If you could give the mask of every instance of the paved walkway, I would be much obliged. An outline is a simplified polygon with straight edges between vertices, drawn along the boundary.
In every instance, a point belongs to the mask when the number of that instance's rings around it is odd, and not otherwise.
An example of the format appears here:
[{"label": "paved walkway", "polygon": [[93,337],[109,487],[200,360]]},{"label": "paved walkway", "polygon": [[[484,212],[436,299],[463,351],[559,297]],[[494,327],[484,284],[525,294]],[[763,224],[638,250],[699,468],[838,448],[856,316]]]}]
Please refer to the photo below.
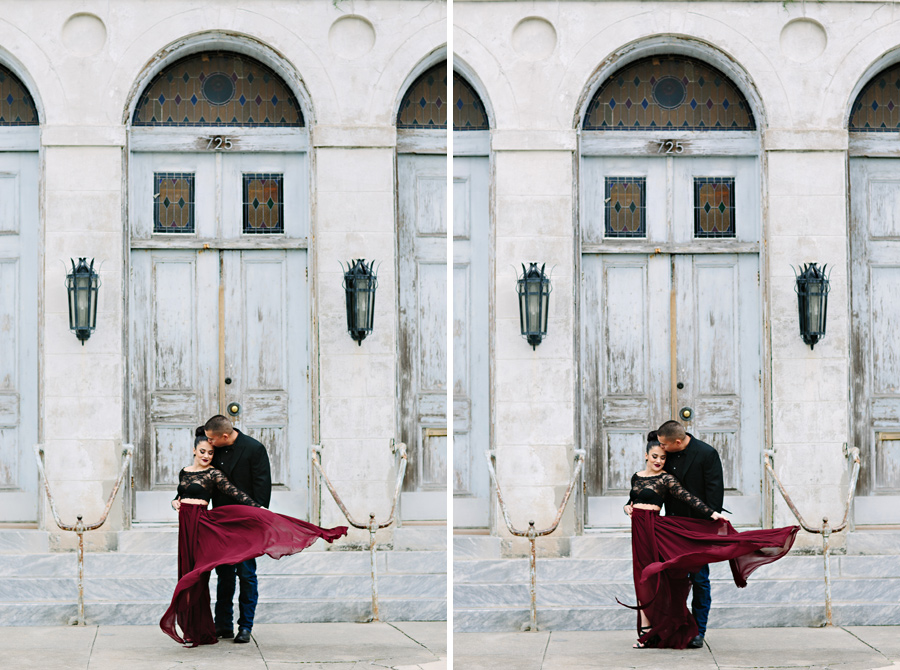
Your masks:
[{"label": "paved walkway", "polygon": [[446,622],[403,622],[399,623],[367,623],[259,624],[254,629],[250,644],[235,644],[229,640],[222,640],[218,644],[190,649],[182,647],[163,634],[157,626],[17,627],[1,627],[0,667],[4,670],[357,670],[446,670]]},{"label": "paved walkway", "polygon": [[505,633],[458,633],[454,635],[454,670],[577,670],[588,669],[717,670],[778,669],[851,670],[900,669],[900,627],[878,627],[715,629],[707,632],[705,648],[697,650],[633,650],[634,631]]}]

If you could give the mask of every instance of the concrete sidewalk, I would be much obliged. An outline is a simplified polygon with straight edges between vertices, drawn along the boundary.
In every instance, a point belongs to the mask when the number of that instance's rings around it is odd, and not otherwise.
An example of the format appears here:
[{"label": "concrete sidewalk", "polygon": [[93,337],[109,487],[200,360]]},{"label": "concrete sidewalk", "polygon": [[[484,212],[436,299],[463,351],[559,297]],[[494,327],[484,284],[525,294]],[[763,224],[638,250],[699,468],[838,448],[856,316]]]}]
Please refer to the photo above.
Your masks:
[{"label": "concrete sidewalk", "polygon": [[250,670],[446,670],[446,622],[401,622],[397,623],[344,623],[262,624],[255,626],[250,644],[235,644],[230,640],[221,640],[217,644],[190,649],[184,648],[170,639],[156,626],[18,627],[0,627],[3,641],[0,656],[0,668],[7,670]]},{"label": "concrete sidewalk", "polygon": [[705,648],[696,650],[681,650],[630,649],[636,636],[634,631],[609,631],[595,632],[573,631],[523,633],[458,633],[454,635],[454,670],[575,670],[590,669],[715,670],[780,669],[851,670],[900,669],[900,627],[873,627],[714,629],[707,631]]}]

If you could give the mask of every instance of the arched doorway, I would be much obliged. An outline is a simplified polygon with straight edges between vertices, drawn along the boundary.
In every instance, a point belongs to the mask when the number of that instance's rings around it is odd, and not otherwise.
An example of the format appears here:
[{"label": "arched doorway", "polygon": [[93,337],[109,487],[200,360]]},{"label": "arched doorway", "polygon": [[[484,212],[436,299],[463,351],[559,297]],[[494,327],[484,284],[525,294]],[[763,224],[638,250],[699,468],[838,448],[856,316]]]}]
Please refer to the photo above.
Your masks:
[{"label": "arched doorway", "polygon": [[860,447],[861,465],[854,514],[856,524],[900,524],[900,345],[898,341],[900,281],[900,164],[896,143],[900,129],[900,64],[894,64],[879,72],[866,83],[855,99],[849,121],[850,143],[850,292],[851,308],[850,331],[851,428],[852,444]]},{"label": "arched doorway", "polygon": [[129,343],[130,433],[136,448],[134,467],[134,519],[139,522],[175,519],[169,504],[180,468],[190,457],[193,427],[215,413],[230,415],[240,429],[266,444],[271,464],[273,488],[272,508],[298,516],[308,511],[308,453],[310,441],[308,240],[309,218],[308,133],[297,96],[282,76],[255,58],[232,51],[204,51],[167,63],[144,88],[134,108],[129,131],[129,222],[130,274]]},{"label": "arched doorway", "polygon": [[38,440],[38,306],[40,221],[38,196],[40,135],[38,111],[31,95],[20,79],[8,67],[0,66],[0,287],[0,351],[4,352],[0,359],[0,522],[37,522],[38,480],[33,449]]},{"label": "arched doorway", "polygon": [[487,528],[490,520],[490,483],[483,456],[492,443],[490,377],[490,297],[492,293],[490,198],[490,125],[487,110],[477,91],[459,71],[453,71],[453,196],[454,218],[453,243],[453,283],[454,363],[453,382],[454,404],[454,448],[453,483],[454,526],[458,528]]},{"label": "arched doorway", "polygon": [[670,418],[680,419],[691,433],[715,446],[722,458],[728,507],[736,524],[761,523],[761,452],[764,441],[762,397],[762,321],[760,275],[761,200],[758,125],[745,95],[729,77],[700,59],[674,54],[656,54],[621,66],[602,81],[587,106],[580,133],[581,393],[582,442],[588,450],[585,476],[586,526],[624,526],[628,520],[621,510],[628,493],[631,473],[641,466],[645,433]]},{"label": "arched doorway", "polygon": [[447,419],[447,216],[447,62],[443,60],[425,69],[407,88],[398,107],[396,122],[398,136],[397,154],[399,333],[399,361],[400,439],[408,445],[409,462],[401,502],[401,515],[404,522],[445,521],[447,516],[446,499],[448,460]]}]

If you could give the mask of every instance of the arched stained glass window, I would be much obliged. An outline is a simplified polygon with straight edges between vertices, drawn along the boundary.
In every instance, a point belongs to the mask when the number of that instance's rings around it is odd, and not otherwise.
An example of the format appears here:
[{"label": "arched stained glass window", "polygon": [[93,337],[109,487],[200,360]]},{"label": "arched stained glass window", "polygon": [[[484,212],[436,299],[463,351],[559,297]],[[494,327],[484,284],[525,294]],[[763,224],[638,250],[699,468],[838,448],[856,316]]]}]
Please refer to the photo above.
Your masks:
[{"label": "arched stained glass window", "polygon": [[600,88],[591,100],[584,122],[583,130],[698,130],[702,131],[735,130],[755,130],[756,126],[751,109],[745,97],[731,80],[722,73],[705,63],[691,58],[672,55],[648,57],[628,65],[611,76]]},{"label": "arched stained glass window", "polygon": [[16,126],[39,125],[39,120],[35,104],[30,94],[21,81],[7,68],[0,66],[0,126]]},{"label": "arched stained glass window", "polygon": [[849,130],[853,132],[877,132],[900,131],[900,64],[896,64],[879,73],[868,82],[857,97],[852,107],[849,125]]},{"label": "arched stained glass window", "polygon": [[454,131],[489,130],[489,123],[486,111],[480,98],[472,86],[458,73],[454,71]]},{"label": "arched stained glass window", "polygon": [[[399,108],[396,126],[401,129],[446,129],[448,107],[446,103],[449,93],[447,83],[447,62],[442,62],[428,70],[415,80],[404,96]],[[475,91],[458,73],[454,72],[454,97],[453,112],[454,130],[489,130],[488,118],[481,100]]]},{"label": "arched stained glass window", "polygon": [[226,52],[207,52],[189,56],[170,65],[157,75],[140,97],[133,118],[134,126],[230,126],[253,127],[298,127],[304,125],[303,115],[296,98],[281,78],[266,66],[241,54]]}]

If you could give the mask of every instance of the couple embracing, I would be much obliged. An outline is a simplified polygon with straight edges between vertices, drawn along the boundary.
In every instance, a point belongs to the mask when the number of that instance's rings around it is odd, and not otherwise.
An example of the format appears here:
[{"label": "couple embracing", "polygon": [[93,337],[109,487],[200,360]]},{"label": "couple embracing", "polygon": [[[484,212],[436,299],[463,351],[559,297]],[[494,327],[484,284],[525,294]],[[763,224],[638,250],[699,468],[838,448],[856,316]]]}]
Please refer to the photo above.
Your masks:
[{"label": "couple embracing", "polygon": [[[746,587],[746,579],[757,567],[774,561],[788,553],[799,530],[798,526],[737,532],[723,514],[724,482],[721,460],[713,447],[686,432],[678,421],[669,421],[647,435],[646,468],[632,475],[630,499],[624,510],[631,517],[632,533],[633,572],[638,614],[638,640],[634,648],[702,648],[711,602],[709,563],[728,560],[737,587]],[[693,586],[692,612],[687,611],[686,600]],[[664,504],[666,516],[658,514]]]},{"label": "couple embracing", "polygon": [[[175,640],[192,647],[216,643],[218,638],[234,638],[234,642],[249,642],[257,599],[256,558],[265,554],[275,558],[299,552],[321,538],[331,542],[346,534],[347,526],[328,529],[266,509],[271,498],[271,477],[268,457],[263,444],[236,429],[227,417],[217,415],[195,430],[192,464],[180,470],[177,494],[171,505],[179,514],[178,559],[178,582],[170,605],[160,621],[160,628]],[[215,567],[218,579],[215,623],[212,617],[209,588],[210,573]],[[238,635],[234,636],[232,618],[236,575],[240,581]],[[214,509],[207,509],[211,500]]]}]

